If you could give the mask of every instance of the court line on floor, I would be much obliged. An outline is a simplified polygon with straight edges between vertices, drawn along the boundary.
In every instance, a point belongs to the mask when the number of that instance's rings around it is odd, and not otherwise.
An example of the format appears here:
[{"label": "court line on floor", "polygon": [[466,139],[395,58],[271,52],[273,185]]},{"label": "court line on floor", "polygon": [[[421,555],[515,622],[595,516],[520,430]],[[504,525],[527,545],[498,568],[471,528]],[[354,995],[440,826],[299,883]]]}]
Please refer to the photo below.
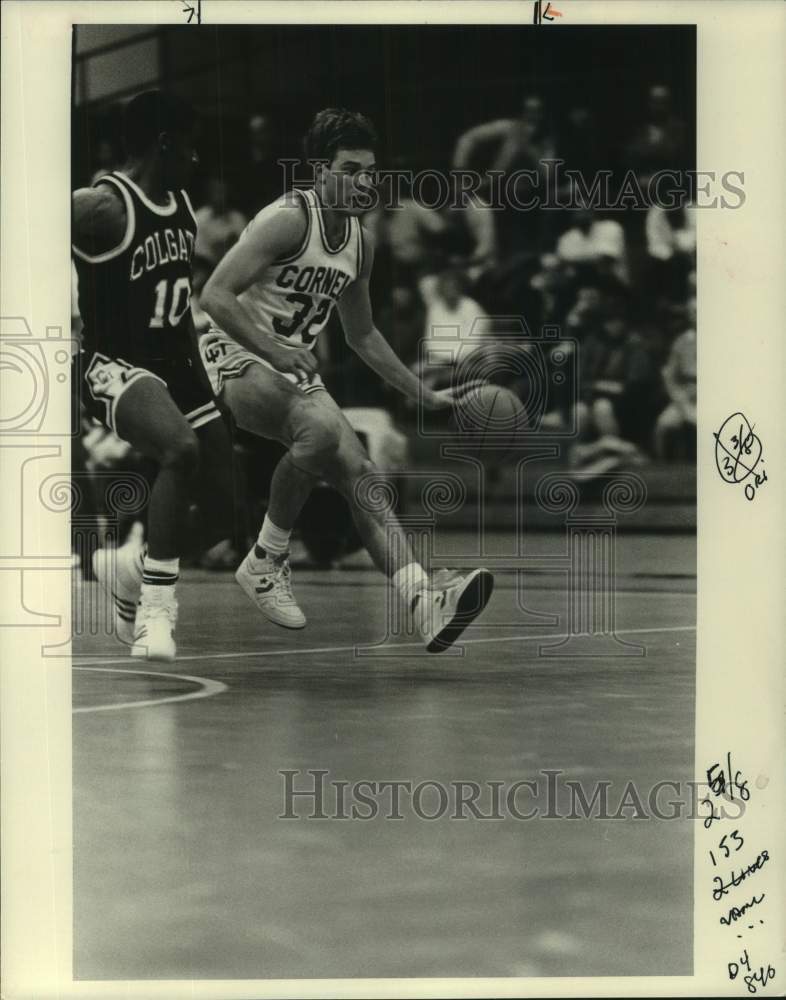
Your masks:
[{"label": "court line on floor", "polygon": [[[196,700],[206,698],[220,693],[228,689],[227,685],[219,681],[187,675],[148,670],[134,669],[126,669],[122,670],[103,667],[96,667],[80,665],[74,665],[73,669],[85,671],[121,674],[147,675],[157,677],[165,677],[193,683],[200,685],[199,690],[157,699],[151,699],[95,706],[88,706],[72,708],[72,713],[87,713],[154,706],[170,703]],[[106,660],[101,662],[126,662],[124,661]]]},{"label": "court line on floor", "polygon": [[[390,581],[378,574],[378,578],[360,581],[351,578],[327,581],[330,587],[348,589],[362,585],[364,589],[369,588],[379,589],[390,587]],[[550,584],[546,582],[551,577],[565,576],[566,571],[555,570],[544,573],[539,576],[531,571],[526,571],[536,578],[530,590],[548,592],[565,589],[564,580],[558,584]],[[664,588],[655,590],[633,589],[619,589],[614,592],[619,596],[668,596],[679,597],[696,592],[693,590],[668,590]],[[617,580],[652,580],[663,579],[665,583],[673,583],[676,578],[696,583],[696,575],[672,576],[627,573],[617,575]],[[180,585],[192,587],[203,586],[206,582],[219,586],[236,586],[234,579],[218,579],[214,580],[192,579],[180,577]],[[500,577],[511,577],[516,570],[504,570],[494,569],[496,574],[495,589],[510,591],[518,589],[518,584],[508,582]],[[324,588],[325,580],[305,579],[299,576],[298,586],[304,588]],[[349,578],[350,573],[346,571]]]},{"label": "court line on floor", "polygon": [[[229,652],[202,654],[187,654],[178,657],[178,662],[193,661],[234,659],[317,654],[354,651],[359,644],[354,644],[349,646],[327,647],[316,647],[300,649],[294,646],[285,649]],[[547,634],[520,636],[500,636],[477,638],[464,640],[460,645],[473,645],[503,642],[525,642],[567,639],[572,635],[568,633],[551,633]],[[617,636],[657,633],[667,633],[695,631],[696,625],[649,627],[630,629],[620,629],[615,632]],[[128,658],[110,658],[105,659],[97,658],[73,664],[75,669],[86,669],[86,663],[120,664],[128,662]],[[362,647],[380,649],[422,648],[423,644],[421,641],[389,643],[374,647]],[[161,674],[151,671],[156,676],[180,676]]]}]

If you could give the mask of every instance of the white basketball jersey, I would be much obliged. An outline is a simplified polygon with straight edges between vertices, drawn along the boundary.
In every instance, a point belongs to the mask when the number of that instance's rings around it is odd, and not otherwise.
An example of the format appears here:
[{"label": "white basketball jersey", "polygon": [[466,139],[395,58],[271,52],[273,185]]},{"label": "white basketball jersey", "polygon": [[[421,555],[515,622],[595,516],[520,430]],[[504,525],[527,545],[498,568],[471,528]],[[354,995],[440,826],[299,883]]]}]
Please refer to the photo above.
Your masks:
[{"label": "white basketball jersey", "polygon": [[[292,196],[303,200],[307,210],[307,228],[302,242],[295,252],[273,263],[258,282],[253,284],[238,297],[261,331],[287,337],[292,343],[312,348],[317,337],[328,321],[333,307],[349,284],[357,278],[363,266],[363,241],[360,222],[356,217],[346,216],[343,238],[335,249],[328,244],[321,207],[315,190],[294,190]],[[252,221],[251,226],[264,223]]]}]

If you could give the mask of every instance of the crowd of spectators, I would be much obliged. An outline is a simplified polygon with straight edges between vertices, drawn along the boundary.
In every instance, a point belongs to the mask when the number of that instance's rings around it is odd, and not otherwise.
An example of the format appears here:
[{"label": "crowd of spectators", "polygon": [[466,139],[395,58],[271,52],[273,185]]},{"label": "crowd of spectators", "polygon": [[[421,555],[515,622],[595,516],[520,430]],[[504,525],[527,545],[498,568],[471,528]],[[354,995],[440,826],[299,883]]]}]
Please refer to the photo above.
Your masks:
[{"label": "crowd of spectators", "polygon": [[[494,120],[474,126],[456,138],[451,165],[456,170],[475,169],[485,178],[478,199],[440,209],[424,207],[406,193],[397,208],[377,210],[369,220],[377,240],[375,291],[377,323],[409,365],[432,379],[446,376],[426,360],[436,332],[452,328],[460,338],[493,340],[501,334],[510,343],[510,317],[523,317],[530,335],[519,334],[521,350],[533,350],[543,326],[558,327],[565,338],[549,350],[560,357],[573,354],[578,375],[575,398],[550,389],[544,419],[551,430],[578,428],[578,438],[569,453],[573,465],[640,464],[650,460],[692,459],[695,445],[695,211],[685,196],[683,207],[671,208],[653,203],[633,208],[599,208],[574,196],[568,208],[538,206],[523,212],[512,205],[495,206],[491,193],[492,177],[519,172],[524,190],[513,190],[513,199],[524,205],[554,157],[584,178],[586,190],[604,165],[604,151],[598,148],[593,110],[579,105],[570,110],[562,132],[555,134],[542,98],[530,95],[523,98],[520,118]],[[674,111],[669,88],[658,83],[649,88],[638,126],[605,159],[634,172],[640,191],[645,192],[655,171],[684,169],[690,161],[685,124]]]}]

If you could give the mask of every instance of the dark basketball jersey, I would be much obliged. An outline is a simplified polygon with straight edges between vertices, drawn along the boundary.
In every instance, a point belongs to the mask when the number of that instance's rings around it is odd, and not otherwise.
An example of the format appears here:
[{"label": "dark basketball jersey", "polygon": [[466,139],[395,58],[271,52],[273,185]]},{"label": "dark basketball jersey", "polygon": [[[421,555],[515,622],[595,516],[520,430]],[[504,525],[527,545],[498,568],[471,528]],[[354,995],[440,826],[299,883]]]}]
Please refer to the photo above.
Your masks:
[{"label": "dark basketball jersey", "polygon": [[82,348],[87,353],[97,352],[110,358],[121,358],[133,364],[185,358],[193,351],[189,336],[190,322],[191,268],[197,225],[191,204],[186,191],[168,192],[169,205],[155,205],[126,174],[114,172],[100,178],[96,183],[113,186],[124,200],[127,219],[125,236],[117,247],[104,253],[91,254],[88,247],[73,247],[79,290],[79,310],[84,324]]}]

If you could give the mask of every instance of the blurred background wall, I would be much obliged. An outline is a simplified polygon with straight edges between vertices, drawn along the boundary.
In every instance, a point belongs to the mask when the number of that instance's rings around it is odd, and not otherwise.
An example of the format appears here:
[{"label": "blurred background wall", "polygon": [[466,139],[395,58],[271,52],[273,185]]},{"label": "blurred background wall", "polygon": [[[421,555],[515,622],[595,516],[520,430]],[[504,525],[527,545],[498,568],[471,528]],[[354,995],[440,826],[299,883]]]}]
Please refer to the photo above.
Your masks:
[{"label": "blurred background wall", "polygon": [[[457,134],[490,118],[518,115],[524,96],[534,94],[542,99],[549,128],[563,133],[572,109],[580,105],[591,109],[597,141],[609,169],[623,165],[621,144],[639,125],[649,86],[656,82],[670,87],[673,106],[686,121],[686,150],[695,148],[695,34],[686,26],[562,28],[550,31],[510,26],[362,26],[156,27],[84,25],[75,27],[74,96],[78,119],[90,118],[95,127],[79,129],[84,141],[74,151],[74,182],[86,179],[95,156],[94,142],[118,138],[111,103],[152,85],[170,88],[192,100],[203,116],[206,138],[202,151],[206,171],[237,156],[248,117],[256,111],[267,111],[275,121],[279,156],[299,156],[299,140],[316,109],[331,105],[350,106],[371,115],[383,134],[383,166],[404,158],[414,169],[447,167]],[[693,167],[690,151],[684,167]]]}]

